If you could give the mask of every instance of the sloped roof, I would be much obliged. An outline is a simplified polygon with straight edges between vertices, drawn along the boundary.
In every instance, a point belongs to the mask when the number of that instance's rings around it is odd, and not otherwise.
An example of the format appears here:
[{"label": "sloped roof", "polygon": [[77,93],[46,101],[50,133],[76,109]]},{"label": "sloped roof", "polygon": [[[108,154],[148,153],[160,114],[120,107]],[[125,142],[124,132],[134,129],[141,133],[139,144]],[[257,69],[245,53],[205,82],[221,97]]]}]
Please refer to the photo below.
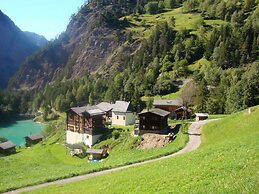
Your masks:
[{"label": "sloped roof", "polygon": [[112,110],[113,108],[113,104],[111,104],[106,102],[102,102],[96,105],[96,106],[103,111],[107,112]]},{"label": "sloped roof", "polygon": [[0,143],[0,148],[2,148],[4,150],[8,149],[13,148],[16,146],[13,142],[9,141],[2,143]]},{"label": "sloped roof", "polygon": [[179,100],[154,100],[153,105],[155,106],[159,106],[157,105],[164,106],[162,105],[167,106],[171,106],[169,105],[174,106],[182,106],[182,102]]},{"label": "sloped roof", "polygon": [[210,115],[207,113],[195,113],[196,116],[201,117],[208,117]]},{"label": "sloped roof", "polygon": [[39,134],[35,134],[37,135],[33,135],[27,136],[27,137],[32,140],[38,140],[43,138],[43,135]]},{"label": "sloped roof", "polygon": [[87,153],[94,154],[103,154],[104,150],[102,149],[89,149],[91,148],[87,149]]},{"label": "sloped roof", "polygon": [[101,115],[105,114],[105,112],[97,107],[98,106],[85,106],[81,107],[73,107],[69,110],[71,110],[77,114],[81,116],[86,113],[88,113],[90,116]]},{"label": "sloped roof", "polygon": [[139,113],[139,115],[148,113],[152,113],[158,115],[162,117],[168,116],[170,113],[170,112],[157,108],[153,108],[155,109],[152,109],[148,111],[141,113]]},{"label": "sloped roof", "polygon": [[128,112],[132,112],[133,110],[132,106],[131,106],[130,102],[122,101],[116,101],[116,102],[113,106],[113,111],[116,112],[125,112],[123,113]]}]

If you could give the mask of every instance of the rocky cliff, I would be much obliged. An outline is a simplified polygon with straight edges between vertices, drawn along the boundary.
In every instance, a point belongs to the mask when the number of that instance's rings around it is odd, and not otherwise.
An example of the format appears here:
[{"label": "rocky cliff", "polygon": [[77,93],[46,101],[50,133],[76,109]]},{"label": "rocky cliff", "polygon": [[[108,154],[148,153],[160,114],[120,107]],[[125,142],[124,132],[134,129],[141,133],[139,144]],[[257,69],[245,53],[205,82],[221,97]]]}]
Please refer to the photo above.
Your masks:
[{"label": "rocky cliff", "polygon": [[107,3],[99,1],[92,1],[87,4],[82,6],[79,12],[72,16],[66,31],[59,36],[59,38],[51,42],[44,48],[40,50],[24,62],[22,66],[14,78],[10,86],[17,89],[26,89],[41,88],[50,83],[56,80],[71,79],[79,78],[89,73],[93,74],[102,71],[101,69],[108,66],[110,71],[113,72],[114,68],[120,68],[120,59],[116,59],[117,55],[115,54],[122,51],[128,53],[132,53],[135,47],[128,47],[126,43],[125,44],[126,35],[122,29],[127,25],[124,21],[120,21],[118,18],[129,12],[128,8],[130,7],[127,3],[127,11],[122,4],[119,5],[110,1]]}]

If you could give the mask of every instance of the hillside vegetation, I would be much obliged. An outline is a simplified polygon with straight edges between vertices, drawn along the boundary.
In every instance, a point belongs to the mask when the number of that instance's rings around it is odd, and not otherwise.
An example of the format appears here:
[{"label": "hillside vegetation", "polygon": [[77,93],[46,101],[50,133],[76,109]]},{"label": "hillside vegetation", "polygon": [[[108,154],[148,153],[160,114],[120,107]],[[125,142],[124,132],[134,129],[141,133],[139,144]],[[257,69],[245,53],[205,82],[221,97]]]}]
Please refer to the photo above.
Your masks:
[{"label": "hillside vegetation", "polygon": [[184,147],[188,140],[188,135],[181,132],[179,132],[176,139],[171,143],[161,148],[146,150],[141,150],[137,148],[142,138],[132,136],[133,130],[133,126],[129,127],[125,127],[117,126],[115,129],[117,132],[116,136],[111,134],[107,135],[105,140],[95,145],[95,148],[100,148],[104,145],[108,145],[110,149],[108,157],[101,162],[93,163],[88,162],[87,157],[83,158],[74,157],[70,155],[70,150],[64,146],[65,138],[65,121],[63,119],[58,121],[51,121],[47,129],[46,130],[48,138],[43,142],[30,148],[18,148],[18,152],[13,155],[2,157],[0,155],[0,192],[2,192],[17,188],[55,180],[107,169],[150,159],[176,152],[177,151]]},{"label": "hillside vegetation", "polygon": [[259,132],[258,128],[259,122],[259,106],[252,108],[252,113],[248,115],[248,110],[237,113],[218,121],[207,124],[202,130],[202,146],[197,150],[187,154],[136,167],[131,168],[105,175],[78,182],[62,185],[49,187],[36,190],[30,193],[104,193],[136,193],[258,193],[259,161],[259,154],[258,150]]},{"label": "hillside vegetation", "polygon": [[[141,96],[163,96],[180,91],[175,82],[188,79],[194,80],[185,90],[193,89],[193,97],[191,101],[185,101],[184,105],[189,107],[196,111],[222,114],[235,112],[259,104],[259,77],[259,64],[258,59],[259,53],[259,10],[258,1],[250,0],[233,0],[229,1],[217,0],[213,1],[207,0],[166,0],[157,2],[144,0],[134,1],[94,0],[82,6],[78,13],[73,15],[66,31],[55,40],[26,60],[8,87],[12,91],[18,89],[20,93],[14,92],[18,99],[4,98],[0,102],[4,108],[3,115],[11,112],[13,107],[19,107],[19,112],[35,112],[41,107],[47,114],[52,107],[62,112],[70,107],[83,104],[95,104],[101,101],[111,102],[121,99],[131,101],[134,107],[139,111],[145,107],[141,101]],[[24,94],[21,90],[30,90]]]}]

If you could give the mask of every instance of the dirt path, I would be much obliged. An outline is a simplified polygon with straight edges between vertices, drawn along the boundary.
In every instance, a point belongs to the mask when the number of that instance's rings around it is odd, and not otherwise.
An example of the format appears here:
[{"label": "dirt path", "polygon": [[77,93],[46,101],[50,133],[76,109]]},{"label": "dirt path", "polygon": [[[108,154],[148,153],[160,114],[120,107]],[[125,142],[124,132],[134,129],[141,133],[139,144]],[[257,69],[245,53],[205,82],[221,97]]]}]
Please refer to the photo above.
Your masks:
[{"label": "dirt path", "polygon": [[30,191],[51,185],[56,185],[69,183],[87,179],[105,174],[106,174],[124,169],[149,163],[153,162],[172,157],[178,155],[186,153],[192,151],[196,149],[200,146],[201,142],[201,135],[200,128],[205,124],[211,121],[212,120],[208,120],[204,121],[201,121],[192,123],[189,128],[188,132],[189,136],[189,140],[186,146],[181,150],[175,153],[169,155],[154,159],[129,165],[124,166],[111,169],[102,171],[89,174],[81,175],[70,178],[68,178],[51,182],[41,184],[32,186],[25,187],[20,189],[15,190],[5,193],[11,194],[22,193],[20,192]]}]

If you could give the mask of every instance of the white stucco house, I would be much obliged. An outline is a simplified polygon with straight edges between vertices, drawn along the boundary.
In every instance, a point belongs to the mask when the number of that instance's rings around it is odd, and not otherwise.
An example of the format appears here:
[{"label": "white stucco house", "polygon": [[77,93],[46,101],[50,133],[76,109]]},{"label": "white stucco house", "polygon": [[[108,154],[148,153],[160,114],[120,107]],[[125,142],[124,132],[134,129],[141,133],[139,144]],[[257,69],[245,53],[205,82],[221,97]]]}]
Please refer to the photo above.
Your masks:
[{"label": "white stucco house", "polygon": [[112,125],[122,125],[124,126],[131,125],[135,124],[136,113],[133,110],[133,108],[130,102],[120,101],[115,101],[117,102],[113,105],[112,116]]}]

